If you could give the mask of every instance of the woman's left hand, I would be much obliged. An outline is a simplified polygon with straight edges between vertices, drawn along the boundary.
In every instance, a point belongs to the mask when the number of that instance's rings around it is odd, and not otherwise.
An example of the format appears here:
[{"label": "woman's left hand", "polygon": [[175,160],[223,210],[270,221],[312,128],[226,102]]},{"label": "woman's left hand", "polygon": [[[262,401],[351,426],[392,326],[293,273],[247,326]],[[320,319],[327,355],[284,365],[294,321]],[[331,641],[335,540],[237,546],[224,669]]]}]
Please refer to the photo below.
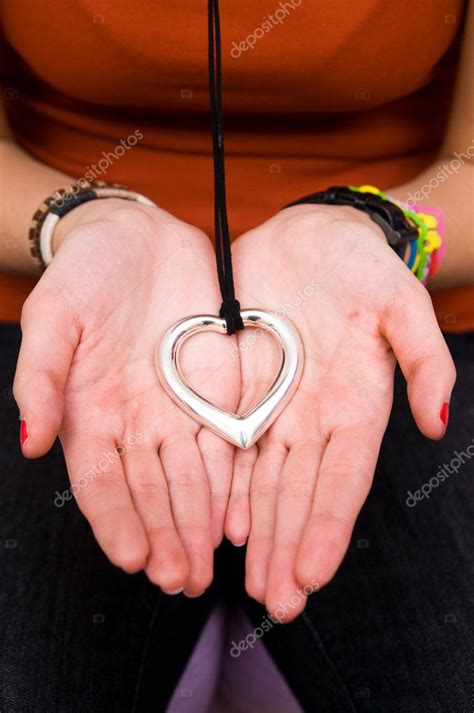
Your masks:
[{"label": "woman's left hand", "polygon": [[[387,244],[381,230],[363,213],[347,207],[301,205],[284,210],[261,226],[243,235],[234,246],[237,293],[243,306],[273,310],[288,317],[297,327],[304,343],[305,365],[300,385],[291,402],[251,452],[241,452],[235,460],[234,481],[227,514],[226,535],[234,542],[242,542],[248,534],[246,585],[249,594],[264,604],[272,614],[299,591],[299,603],[286,608],[285,621],[293,618],[304,608],[306,596],[300,589],[308,585],[317,590],[334,576],[348,546],[355,520],[370,489],[381,442],[391,410],[395,364],[397,359],[407,380],[410,406],[420,431],[429,438],[440,439],[446,430],[440,415],[455,383],[455,368],[435,318],[429,294]],[[241,413],[263,396],[278,369],[279,355],[271,338],[263,335],[252,345],[249,329],[239,334],[243,400]]]}]

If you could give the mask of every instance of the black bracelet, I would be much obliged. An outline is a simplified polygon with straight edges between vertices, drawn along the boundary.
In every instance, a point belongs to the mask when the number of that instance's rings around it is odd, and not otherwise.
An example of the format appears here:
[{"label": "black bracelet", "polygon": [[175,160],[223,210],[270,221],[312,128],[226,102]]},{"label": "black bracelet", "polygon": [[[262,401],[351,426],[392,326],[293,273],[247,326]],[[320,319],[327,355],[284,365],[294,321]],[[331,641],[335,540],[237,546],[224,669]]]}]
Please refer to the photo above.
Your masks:
[{"label": "black bracelet", "polygon": [[375,194],[371,193],[352,190],[346,186],[336,186],[323,191],[310,194],[288,204],[285,208],[301,204],[338,205],[343,205],[355,208],[364,212],[379,226],[385,235],[388,243],[400,257],[404,255],[406,244],[418,238],[418,227],[411,223],[398,205]]}]

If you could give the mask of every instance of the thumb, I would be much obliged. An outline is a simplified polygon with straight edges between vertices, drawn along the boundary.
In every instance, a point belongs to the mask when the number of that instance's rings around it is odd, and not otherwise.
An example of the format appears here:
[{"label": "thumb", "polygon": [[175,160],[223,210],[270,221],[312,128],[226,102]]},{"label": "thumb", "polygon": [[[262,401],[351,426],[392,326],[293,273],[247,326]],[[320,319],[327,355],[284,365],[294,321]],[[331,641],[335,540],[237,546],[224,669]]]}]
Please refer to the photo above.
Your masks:
[{"label": "thumb", "polygon": [[448,410],[451,394],[456,378],[456,370],[448,348],[438,325],[429,293],[420,283],[416,283],[414,293],[402,300],[402,306],[397,308],[392,304],[385,312],[382,324],[382,331],[392,347],[401,369],[407,381],[408,396],[412,413],[421,432],[426,436],[433,439],[440,439],[446,430]]},{"label": "thumb", "polygon": [[64,389],[74,352],[79,341],[80,329],[69,306],[50,291],[41,289],[40,282],[23,305],[21,320],[22,340],[13,387],[14,396],[19,408],[21,423],[20,436],[23,453],[26,457],[33,458],[43,455],[49,450],[58,434],[63,415],[64,403]]}]

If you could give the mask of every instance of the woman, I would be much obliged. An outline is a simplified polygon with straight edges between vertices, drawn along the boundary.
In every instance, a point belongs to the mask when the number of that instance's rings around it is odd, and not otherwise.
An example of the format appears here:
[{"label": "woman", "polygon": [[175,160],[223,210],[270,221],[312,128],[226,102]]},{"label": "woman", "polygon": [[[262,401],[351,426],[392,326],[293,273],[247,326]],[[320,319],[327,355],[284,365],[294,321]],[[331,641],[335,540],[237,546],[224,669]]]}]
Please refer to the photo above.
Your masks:
[{"label": "woman", "polygon": [[[102,3],[19,3],[2,0],[4,98],[1,262],[5,272],[39,275],[39,263],[50,264],[25,302],[13,394],[21,415],[20,444],[24,458],[15,452],[10,391],[20,337],[16,325],[1,328],[5,378],[3,463],[5,564],[3,582],[2,707],[9,711],[208,711],[220,676],[224,710],[467,712],[473,710],[470,561],[468,539],[473,514],[467,493],[472,443],[473,299],[472,182],[472,11],[459,0],[420,3],[340,0],[322,7],[306,2],[221,3],[223,80],[229,209],[237,293],[242,305],[281,311],[299,328],[307,355],[301,385],[286,409],[253,449],[238,450],[184,414],[160,387],[152,360],[157,342],[170,324],[193,313],[217,313],[220,302],[212,245],[211,149],[208,110],[206,4]],[[262,397],[279,364],[271,340],[201,334],[189,343],[183,362],[190,384],[223,409],[243,412]],[[405,217],[409,208],[441,238],[443,215],[446,225],[446,257],[429,283],[448,345],[441,335],[427,290],[366,210],[333,204],[283,206],[300,196],[332,186],[378,186]],[[141,196],[114,189],[102,200],[70,198],[97,180],[124,185]],[[283,676],[277,698],[261,694],[275,662]],[[66,185],[57,221],[47,197]],[[248,617],[226,629],[224,605]],[[396,359],[408,384],[408,407],[400,374],[393,383]],[[106,559],[71,502],[74,497]],[[3,278],[7,290],[19,289],[15,278]],[[375,484],[353,531],[377,469]],[[212,662],[204,647],[219,650]]]}]

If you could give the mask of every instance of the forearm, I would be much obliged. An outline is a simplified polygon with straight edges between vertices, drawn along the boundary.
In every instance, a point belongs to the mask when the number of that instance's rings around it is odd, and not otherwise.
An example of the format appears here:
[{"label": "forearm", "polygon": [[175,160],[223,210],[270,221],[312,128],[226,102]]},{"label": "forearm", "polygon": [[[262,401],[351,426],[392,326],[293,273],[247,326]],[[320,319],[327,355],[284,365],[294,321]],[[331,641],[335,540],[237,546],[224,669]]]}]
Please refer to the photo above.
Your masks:
[{"label": "forearm", "polygon": [[10,139],[0,139],[0,202],[1,207],[0,214],[0,270],[30,274],[38,274],[38,265],[30,253],[28,234],[32,218],[40,203],[57,188],[68,185],[74,181],[71,177],[32,158]]},{"label": "forearm", "polygon": [[446,219],[446,256],[436,275],[428,281],[430,289],[435,289],[474,283],[474,244],[473,221],[474,166],[467,155],[463,163],[453,155],[440,158],[412,181],[387,191],[391,195],[408,202],[438,207],[444,211]]},{"label": "forearm", "polygon": [[473,146],[474,106],[472,99],[474,91],[474,76],[472,70],[474,59],[474,2],[469,2],[465,24],[463,43],[451,114],[440,155],[434,163],[415,179],[388,192],[404,200],[411,199],[422,204],[437,206],[444,211],[446,219],[446,256],[436,276],[429,280],[430,288],[457,286],[474,283],[474,233],[473,229],[474,177]]}]

